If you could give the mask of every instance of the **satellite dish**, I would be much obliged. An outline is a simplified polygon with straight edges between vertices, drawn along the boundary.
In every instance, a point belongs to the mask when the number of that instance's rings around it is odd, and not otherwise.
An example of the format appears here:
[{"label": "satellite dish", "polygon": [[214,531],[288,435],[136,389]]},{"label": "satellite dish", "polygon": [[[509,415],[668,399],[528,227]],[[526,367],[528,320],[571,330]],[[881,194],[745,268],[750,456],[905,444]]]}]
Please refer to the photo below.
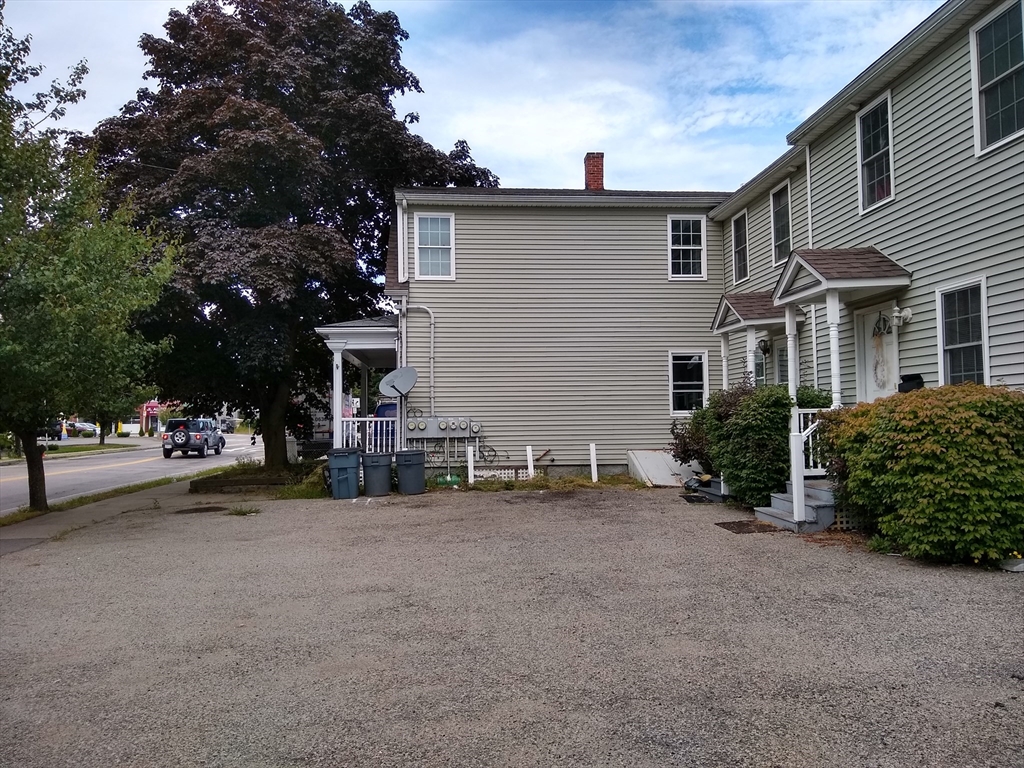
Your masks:
[{"label": "satellite dish", "polygon": [[381,381],[379,385],[380,394],[390,397],[398,397],[406,395],[414,386],[417,381],[418,375],[416,369],[412,367],[403,367],[395,370],[385,376]]}]

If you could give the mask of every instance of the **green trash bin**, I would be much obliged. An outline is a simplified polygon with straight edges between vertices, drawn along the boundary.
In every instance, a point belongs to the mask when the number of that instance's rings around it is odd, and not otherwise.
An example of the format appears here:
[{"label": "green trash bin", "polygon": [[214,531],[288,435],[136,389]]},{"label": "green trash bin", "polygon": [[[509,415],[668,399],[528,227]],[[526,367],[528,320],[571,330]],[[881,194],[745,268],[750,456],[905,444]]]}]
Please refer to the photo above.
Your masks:
[{"label": "green trash bin", "polygon": [[332,495],[334,499],[349,499],[358,497],[359,463],[360,454],[358,448],[338,448],[328,450],[328,469],[330,477]]},{"label": "green trash bin", "polygon": [[392,458],[390,453],[366,453],[362,455],[363,471],[364,494],[369,497],[386,496],[391,493],[391,476]]},{"label": "green trash bin", "polygon": [[420,494],[424,493],[426,488],[425,477],[425,467],[426,451],[405,450],[396,452],[397,476],[398,493],[409,495]]}]

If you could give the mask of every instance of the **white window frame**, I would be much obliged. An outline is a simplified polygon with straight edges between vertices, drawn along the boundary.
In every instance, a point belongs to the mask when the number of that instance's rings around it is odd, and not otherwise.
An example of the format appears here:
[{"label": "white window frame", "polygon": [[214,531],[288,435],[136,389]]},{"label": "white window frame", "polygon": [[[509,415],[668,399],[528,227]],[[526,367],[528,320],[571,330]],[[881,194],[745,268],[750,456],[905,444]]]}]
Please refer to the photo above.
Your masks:
[{"label": "white window frame", "polygon": [[789,178],[787,178],[784,182],[778,185],[770,191],[768,199],[768,205],[771,231],[772,251],[772,260],[773,266],[782,266],[787,262],[789,253],[782,261],[776,261],[775,253],[777,242],[775,239],[775,221],[774,204],[773,199],[775,194],[783,188],[787,188],[787,211],[789,230],[790,253],[793,249],[792,204],[792,192]]},{"label": "white window frame", "polygon": [[[858,184],[858,208],[861,215],[890,203],[896,199],[897,193],[894,153],[894,126],[891,91],[889,89],[859,111],[856,116],[856,164]],[[864,206],[865,196],[864,179],[862,153],[862,117],[867,113],[875,109],[884,100],[887,104],[889,142],[888,146],[890,183],[890,195],[884,199],[878,201],[867,207]]]},{"label": "white window frame", "polygon": [[[745,208],[730,219],[730,227],[729,232],[731,244],[731,260],[733,280],[733,286],[738,285],[750,280],[751,268],[749,227],[750,221],[748,214],[748,209]],[[740,280],[735,279],[737,272],[735,226],[735,221],[741,217],[744,217],[744,225],[746,256],[746,277]]]},{"label": "white window frame", "polygon": [[943,387],[946,383],[944,335],[944,321],[942,299],[945,294],[980,285],[981,303],[982,337],[984,384],[989,386],[991,381],[990,366],[989,331],[987,282],[986,275],[976,275],[938,287],[935,292],[936,334],[938,357],[938,385]]},{"label": "white window frame", "polygon": [[674,356],[697,355],[702,356],[703,378],[702,407],[707,407],[710,394],[710,373],[709,369],[710,355],[707,349],[685,349],[681,350],[670,350],[668,354],[668,378],[669,400],[669,414],[674,417],[689,416],[694,412],[688,410],[680,411],[674,410],[673,367],[673,360]]},{"label": "white window frame", "polygon": [[[707,281],[708,268],[707,264],[708,232],[707,219],[706,215],[669,214],[666,219],[667,273],[669,281]],[[699,275],[672,275],[672,222],[676,220],[701,221],[701,271]]]},{"label": "white window frame", "polygon": [[1024,0],[1008,0],[970,28],[969,36],[971,65],[973,123],[974,131],[974,155],[979,157],[997,149],[1024,136],[1024,128],[989,145],[985,146],[983,140],[984,136],[981,109],[980,76],[977,43],[977,33],[982,27],[986,26],[1016,3],[1024,5]]},{"label": "white window frame", "polygon": [[[456,277],[456,247],[455,224],[455,214],[451,212],[434,212],[424,211],[414,213],[414,272],[416,280],[431,281],[454,281]],[[419,242],[420,222],[421,218],[448,218],[450,222],[451,244],[450,248],[451,254],[451,274],[442,276],[436,275],[423,275],[420,271],[420,246]]]}]

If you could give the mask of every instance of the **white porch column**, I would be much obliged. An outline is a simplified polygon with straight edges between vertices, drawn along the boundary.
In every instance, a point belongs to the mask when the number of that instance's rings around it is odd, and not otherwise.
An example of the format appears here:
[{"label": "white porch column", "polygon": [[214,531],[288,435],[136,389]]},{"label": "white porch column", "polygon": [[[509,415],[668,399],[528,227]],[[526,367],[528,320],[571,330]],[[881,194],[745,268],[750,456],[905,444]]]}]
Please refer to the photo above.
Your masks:
[{"label": "white porch column", "polygon": [[755,354],[757,354],[756,347],[756,330],[752,327],[747,327],[746,332],[746,369],[752,378],[755,374]]},{"label": "white porch column", "polygon": [[343,355],[344,343],[339,344],[331,344],[334,365],[333,376],[332,407],[333,448],[343,448],[343,430],[342,426],[344,397],[343,364]]},{"label": "white porch column", "polygon": [[788,385],[790,397],[795,401],[799,384],[799,354],[796,315],[797,308],[796,304],[786,304],[785,309],[785,314],[787,345]]},{"label": "white porch column", "polygon": [[842,402],[841,385],[839,336],[840,306],[838,291],[830,288],[826,293],[826,311],[829,330],[830,364],[832,399],[832,409],[839,408]]},{"label": "white porch column", "polygon": [[722,389],[728,389],[729,383],[729,372],[728,368],[729,352],[729,333],[721,333],[721,350],[722,372]]}]

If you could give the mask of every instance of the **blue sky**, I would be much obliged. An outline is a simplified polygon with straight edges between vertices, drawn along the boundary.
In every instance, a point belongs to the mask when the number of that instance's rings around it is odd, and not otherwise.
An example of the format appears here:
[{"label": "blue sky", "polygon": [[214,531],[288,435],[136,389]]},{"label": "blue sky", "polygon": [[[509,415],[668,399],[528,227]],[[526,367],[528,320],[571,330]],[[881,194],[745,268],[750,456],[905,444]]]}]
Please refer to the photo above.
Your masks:
[{"label": "blue sky", "polygon": [[[413,129],[439,148],[448,149],[459,138],[469,141],[477,161],[497,173],[505,187],[582,187],[582,158],[587,151],[604,151],[607,188],[733,190],[786,150],[784,135],[939,6],[940,0],[631,0],[627,2],[466,0],[373,0],[374,8],[395,10],[409,35],[402,61],[419,77],[425,93],[404,96],[395,104],[400,114],[417,111],[422,119]],[[46,65],[45,77],[61,77],[81,57],[89,61],[88,98],[66,117],[67,126],[89,131],[99,119],[116,113],[143,83],[144,60],[136,42],[142,33],[160,34],[169,9],[188,6],[176,0],[7,0],[5,19],[18,35],[33,35],[33,59]]]}]

